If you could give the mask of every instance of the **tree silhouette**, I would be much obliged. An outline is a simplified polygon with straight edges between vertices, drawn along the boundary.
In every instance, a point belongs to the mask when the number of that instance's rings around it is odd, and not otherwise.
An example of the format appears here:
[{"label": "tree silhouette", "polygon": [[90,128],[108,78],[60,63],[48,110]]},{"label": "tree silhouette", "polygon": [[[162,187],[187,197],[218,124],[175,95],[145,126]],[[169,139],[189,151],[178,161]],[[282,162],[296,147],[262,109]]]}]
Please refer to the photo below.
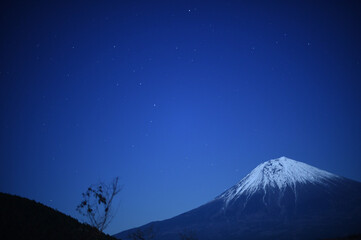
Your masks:
[{"label": "tree silhouette", "polygon": [[79,213],[87,218],[90,225],[97,228],[99,231],[103,231],[109,224],[114,217],[114,213],[112,208],[112,204],[115,196],[119,193],[121,189],[118,184],[118,176],[109,184],[101,183],[89,186],[86,192],[82,194],[83,199],[76,209]]}]

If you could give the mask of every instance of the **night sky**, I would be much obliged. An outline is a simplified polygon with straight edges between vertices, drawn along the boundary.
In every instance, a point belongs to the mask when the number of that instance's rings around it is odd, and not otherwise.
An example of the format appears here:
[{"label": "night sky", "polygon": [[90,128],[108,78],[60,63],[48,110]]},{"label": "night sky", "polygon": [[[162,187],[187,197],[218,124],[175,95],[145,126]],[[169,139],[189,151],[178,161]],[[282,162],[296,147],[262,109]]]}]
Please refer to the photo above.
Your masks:
[{"label": "night sky", "polygon": [[68,1],[35,1],[19,2],[13,1],[0,7],[0,191],[30,198],[80,219],[75,209],[88,185],[101,181],[108,181],[119,175],[123,189],[119,195],[120,204],[116,216],[106,232],[112,234],[156,220],[166,219],[206,203],[236,183],[260,163],[270,159],[285,156],[361,182],[361,3],[357,1],[285,1],[246,2],[240,1]]}]

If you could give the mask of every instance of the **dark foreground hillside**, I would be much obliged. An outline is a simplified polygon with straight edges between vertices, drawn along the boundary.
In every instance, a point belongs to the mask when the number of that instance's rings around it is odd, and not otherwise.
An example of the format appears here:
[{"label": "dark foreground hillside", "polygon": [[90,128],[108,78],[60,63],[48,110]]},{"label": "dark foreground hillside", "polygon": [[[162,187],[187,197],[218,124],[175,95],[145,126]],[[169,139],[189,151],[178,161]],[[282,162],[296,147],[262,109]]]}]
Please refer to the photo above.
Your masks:
[{"label": "dark foreground hillside", "polygon": [[32,239],[43,240],[41,239],[62,240],[84,239],[91,240],[114,240],[114,238],[108,235],[101,233],[97,229],[85,224],[80,223],[75,219],[51,208],[44,205],[28,199],[8,194],[0,193],[0,239],[4,240],[7,239]]}]

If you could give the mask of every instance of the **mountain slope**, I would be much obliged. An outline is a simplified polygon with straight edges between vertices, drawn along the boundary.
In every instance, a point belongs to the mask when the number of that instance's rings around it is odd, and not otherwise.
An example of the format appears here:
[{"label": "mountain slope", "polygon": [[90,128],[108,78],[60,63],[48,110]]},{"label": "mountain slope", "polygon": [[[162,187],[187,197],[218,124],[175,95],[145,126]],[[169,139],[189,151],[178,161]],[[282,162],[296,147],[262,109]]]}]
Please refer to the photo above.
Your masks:
[{"label": "mountain slope", "polygon": [[127,235],[137,230],[145,231],[152,227],[158,240],[177,239],[180,233],[186,231],[193,231],[199,240],[244,239],[318,239],[333,237],[345,236],[361,232],[361,183],[338,176],[303,163],[292,160],[285,157],[268,161],[261,164],[237,184],[218,196],[212,201],[195,209],[170,219],[151,223],[136,229],[132,229],[115,235],[115,237],[126,239]]},{"label": "mountain slope", "polygon": [[55,240],[58,239],[64,240],[65,239],[73,240],[77,239],[98,240],[112,240],[113,238],[100,232],[95,228],[80,223],[75,219],[51,208],[44,205],[28,199],[3,193],[0,193],[0,239],[36,239],[40,240],[51,239]]}]

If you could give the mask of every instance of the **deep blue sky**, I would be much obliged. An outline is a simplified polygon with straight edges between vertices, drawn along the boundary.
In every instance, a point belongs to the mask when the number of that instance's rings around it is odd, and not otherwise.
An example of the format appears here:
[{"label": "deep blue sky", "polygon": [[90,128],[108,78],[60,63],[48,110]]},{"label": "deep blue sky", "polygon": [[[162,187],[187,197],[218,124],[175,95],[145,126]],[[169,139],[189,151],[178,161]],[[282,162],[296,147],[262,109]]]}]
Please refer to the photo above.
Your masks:
[{"label": "deep blue sky", "polygon": [[88,185],[101,180],[108,181],[118,175],[124,187],[119,196],[121,203],[115,219],[106,232],[111,234],[155,220],[168,218],[207,202],[238,181],[261,162],[283,155],[361,182],[361,14],[359,1],[262,2],[220,1],[216,2],[178,1],[88,1],[63,3],[52,1],[13,2],[12,4],[2,4],[0,18],[0,129],[0,191],[20,195],[43,203],[78,218],[75,209]]}]

